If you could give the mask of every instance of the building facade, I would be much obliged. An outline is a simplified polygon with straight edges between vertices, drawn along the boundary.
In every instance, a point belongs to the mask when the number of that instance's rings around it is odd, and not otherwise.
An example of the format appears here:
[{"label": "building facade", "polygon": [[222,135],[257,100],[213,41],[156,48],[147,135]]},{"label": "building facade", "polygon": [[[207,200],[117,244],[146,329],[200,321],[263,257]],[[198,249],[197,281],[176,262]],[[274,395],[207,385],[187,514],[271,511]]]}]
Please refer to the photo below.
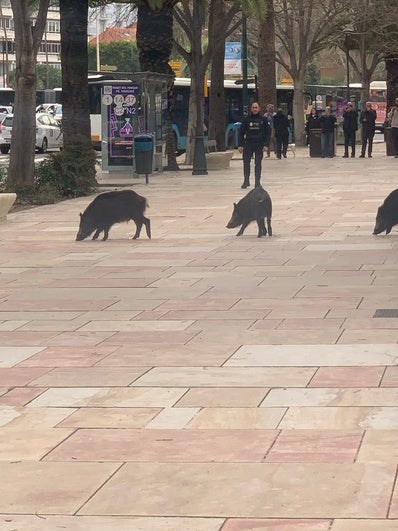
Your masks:
[{"label": "building facade", "polygon": [[[8,87],[8,76],[11,71],[15,69],[16,62],[15,53],[14,19],[10,0],[0,0],[0,87]],[[61,68],[60,54],[61,50],[60,23],[60,18],[58,2],[51,3],[48,12],[47,21],[45,30],[37,58],[37,63],[51,66]]]}]

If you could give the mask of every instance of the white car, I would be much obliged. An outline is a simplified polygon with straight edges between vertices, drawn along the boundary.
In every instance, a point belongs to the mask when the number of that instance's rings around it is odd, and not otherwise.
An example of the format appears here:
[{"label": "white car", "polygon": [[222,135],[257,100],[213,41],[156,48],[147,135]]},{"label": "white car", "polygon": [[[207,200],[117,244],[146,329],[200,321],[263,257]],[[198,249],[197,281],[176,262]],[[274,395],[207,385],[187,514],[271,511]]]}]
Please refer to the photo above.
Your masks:
[{"label": "white car", "polygon": [[[48,113],[36,113],[36,149],[41,153],[46,153],[48,149],[62,149],[63,143],[63,135],[59,124],[55,118]],[[0,151],[2,154],[6,154],[10,151],[12,134],[13,114],[8,114],[3,119],[0,125]]]}]

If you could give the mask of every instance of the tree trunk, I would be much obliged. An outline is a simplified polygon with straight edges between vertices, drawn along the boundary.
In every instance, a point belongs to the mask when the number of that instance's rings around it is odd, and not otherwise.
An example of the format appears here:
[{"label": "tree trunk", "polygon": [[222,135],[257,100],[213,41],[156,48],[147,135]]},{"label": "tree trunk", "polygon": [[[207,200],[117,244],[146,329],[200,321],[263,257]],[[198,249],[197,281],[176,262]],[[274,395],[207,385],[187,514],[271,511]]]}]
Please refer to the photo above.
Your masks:
[{"label": "tree trunk", "polygon": [[305,135],[304,108],[304,77],[298,76],[295,79],[294,92],[293,105],[294,127],[294,140],[297,146],[304,146],[306,143],[305,139]]},{"label": "tree trunk", "polygon": [[214,10],[212,14],[213,24],[209,19],[209,38],[212,42],[213,47],[211,69],[211,83],[209,91],[209,127],[208,138],[216,140],[217,151],[226,151],[225,135],[226,125],[226,105],[224,87],[224,68],[225,46],[225,30],[223,23],[226,14],[224,1],[217,0],[214,4]]},{"label": "tree trunk", "polygon": [[173,8],[176,1],[170,0],[165,0],[160,8],[156,9],[152,9],[148,2],[139,2],[137,12],[137,31],[136,35],[140,66],[142,71],[148,71],[165,74],[172,76],[170,83],[168,85],[168,109],[166,121],[166,140],[167,170],[177,170],[179,169],[176,159],[176,152],[175,137],[172,128],[172,118],[174,74],[172,69],[169,64],[170,57],[173,44]]},{"label": "tree trunk", "polygon": [[15,83],[15,101],[12,137],[13,137],[8,173],[7,188],[11,190],[16,190],[20,187],[34,185],[34,162],[36,137],[35,120],[36,92],[36,61],[38,48],[42,38],[46,21],[49,0],[41,0],[39,6],[35,24],[32,28],[29,0],[11,0],[11,6],[13,11],[15,31],[16,70]]},{"label": "tree trunk", "polygon": [[64,138],[64,148],[66,149],[78,139],[82,142],[91,143],[91,137],[88,92],[88,61],[87,38],[88,4],[88,0],[60,0],[61,39],[62,89],[63,117],[62,121]]},{"label": "tree trunk", "polygon": [[266,13],[264,18],[260,20],[258,44],[258,83],[259,103],[264,113],[267,104],[271,103],[276,107],[277,103],[276,78],[275,63],[275,36],[274,9],[273,0],[266,0]]}]

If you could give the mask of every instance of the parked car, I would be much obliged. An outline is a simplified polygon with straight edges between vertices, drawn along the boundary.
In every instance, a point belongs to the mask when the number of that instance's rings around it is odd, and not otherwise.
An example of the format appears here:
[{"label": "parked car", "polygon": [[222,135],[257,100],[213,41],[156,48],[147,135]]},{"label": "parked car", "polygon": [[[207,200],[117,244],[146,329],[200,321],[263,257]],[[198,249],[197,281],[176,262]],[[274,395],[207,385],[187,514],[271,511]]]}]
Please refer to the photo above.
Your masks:
[{"label": "parked car", "polygon": [[[36,114],[36,149],[41,153],[46,153],[48,149],[53,149],[57,148],[62,149],[63,143],[63,135],[59,124],[55,118],[50,114],[45,112]],[[14,114],[7,114],[0,123],[0,152],[5,155],[9,152],[11,145],[13,118]]]},{"label": "parked car", "polygon": [[46,103],[44,104],[38,105],[36,108],[36,113],[41,112],[45,112],[51,114],[60,124],[62,120],[62,104]]}]

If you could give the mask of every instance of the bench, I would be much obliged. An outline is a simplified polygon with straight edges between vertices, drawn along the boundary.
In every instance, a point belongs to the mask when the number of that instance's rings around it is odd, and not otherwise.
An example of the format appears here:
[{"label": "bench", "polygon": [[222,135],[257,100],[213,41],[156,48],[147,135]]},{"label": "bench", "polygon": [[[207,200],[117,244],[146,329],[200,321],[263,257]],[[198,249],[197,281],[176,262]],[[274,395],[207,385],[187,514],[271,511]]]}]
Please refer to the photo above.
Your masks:
[{"label": "bench", "polygon": [[207,165],[207,170],[228,169],[230,166],[230,162],[233,155],[233,151],[223,151],[217,152],[216,140],[208,140],[204,142],[205,148],[205,154]]},{"label": "bench", "polygon": [[9,211],[13,205],[16,199],[16,193],[0,193],[0,221],[2,221],[6,220]]}]

